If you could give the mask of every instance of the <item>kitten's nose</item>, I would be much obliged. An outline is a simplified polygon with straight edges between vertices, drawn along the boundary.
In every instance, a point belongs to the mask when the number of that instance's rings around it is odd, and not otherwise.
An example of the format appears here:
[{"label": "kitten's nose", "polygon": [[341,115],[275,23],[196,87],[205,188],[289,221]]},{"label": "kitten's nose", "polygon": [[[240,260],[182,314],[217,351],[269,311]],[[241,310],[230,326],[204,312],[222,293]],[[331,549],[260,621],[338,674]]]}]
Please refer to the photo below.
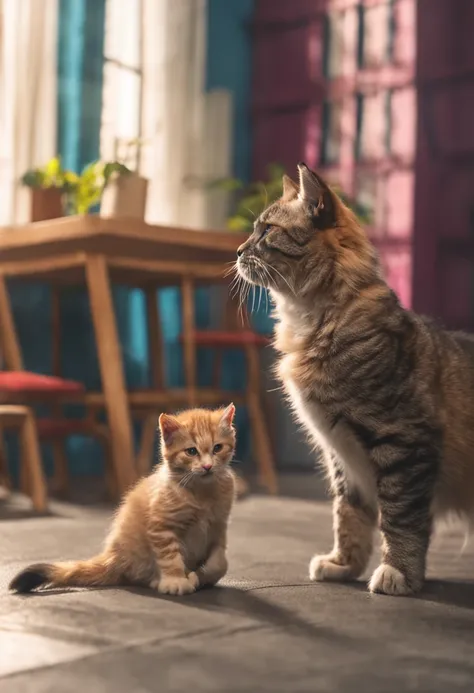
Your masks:
[{"label": "kitten's nose", "polygon": [[212,463],[203,463],[201,466],[204,471],[209,472],[212,468]]},{"label": "kitten's nose", "polygon": [[239,247],[237,250],[237,256],[239,257],[243,254],[244,250],[244,244],[240,246]]}]

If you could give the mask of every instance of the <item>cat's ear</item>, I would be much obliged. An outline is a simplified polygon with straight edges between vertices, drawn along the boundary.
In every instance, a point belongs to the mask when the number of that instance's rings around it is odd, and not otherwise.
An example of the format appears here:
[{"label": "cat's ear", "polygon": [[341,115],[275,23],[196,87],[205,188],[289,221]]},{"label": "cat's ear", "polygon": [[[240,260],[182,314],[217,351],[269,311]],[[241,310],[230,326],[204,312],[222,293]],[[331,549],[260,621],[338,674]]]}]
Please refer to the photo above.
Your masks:
[{"label": "cat's ear", "polygon": [[328,187],[324,181],[314,172],[310,170],[304,162],[300,162],[298,165],[299,181],[299,196],[302,201],[317,203],[323,198],[325,193],[328,191]]},{"label": "cat's ear", "polygon": [[161,433],[162,439],[165,443],[169,443],[174,434],[181,428],[179,421],[174,416],[162,413],[159,418],[159,425]]},{"label": "cat's ear", "polygon": [[233,423],[235,412],[235,405],[232,403],[226,407],[221,416],[220,420],[220,424],[221,424],[227,427],[231,427]]},{"label": "cat's ear", "polygon": [[299,185],[284,173],[282,180],[283,188],[283,192],[281,198],[281,202],[289,202],[297,198],[299,191]]},{"label": "cat's ear", "polygon": [[317,174],[309,169],[303,161],[298,164],[299,180],[299,191],[298,198],[308,206],[308,210],[314,221],[317,227],[328,226],[334,223],[335,219],[335,201],[333,193],[323,179]]}]

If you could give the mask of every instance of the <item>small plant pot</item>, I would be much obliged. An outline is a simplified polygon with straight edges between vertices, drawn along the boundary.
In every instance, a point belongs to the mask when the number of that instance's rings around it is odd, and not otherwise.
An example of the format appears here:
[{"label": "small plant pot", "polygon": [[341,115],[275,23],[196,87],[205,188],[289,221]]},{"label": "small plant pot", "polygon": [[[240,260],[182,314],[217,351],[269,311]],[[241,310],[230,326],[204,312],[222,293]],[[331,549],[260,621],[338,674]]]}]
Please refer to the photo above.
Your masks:
[{"label": "small plant pot", "polygon": [[34,222],[58,218],[62,217],[64,214],[62,200],[62,191],[57,188],[49,188],[45,189],[39,188],[31,188],[31,221]]},{"label": "small plant pot", "polygon": [[127,175],[121,175],[110,181],[102,195],[100,212],[102,217],[126,217],[144,220],[145,216],[147,198],[148,180],[135,173]]}]

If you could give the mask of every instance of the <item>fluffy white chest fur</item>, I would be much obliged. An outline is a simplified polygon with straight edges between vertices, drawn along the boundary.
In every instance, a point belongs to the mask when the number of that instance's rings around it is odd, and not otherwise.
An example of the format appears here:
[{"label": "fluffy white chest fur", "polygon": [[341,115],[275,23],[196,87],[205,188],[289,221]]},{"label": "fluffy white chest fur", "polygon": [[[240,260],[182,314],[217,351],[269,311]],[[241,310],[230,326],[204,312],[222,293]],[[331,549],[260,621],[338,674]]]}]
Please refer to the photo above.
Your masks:
[{"label": "fluffy white chest fur", "polygon": [[327,457],[330,452],[335,453],[344,466],[347,481],[349,485],[357,490],[367,504],[372,505],[376,497],[376,490],[375,479],[371,463],[363,447],[348,427],[340,423],[330,426],[323,407],[316,402],[306,400],[294,380],[286,378],[285,385],[293,408],[298,418],[310,434],[315,443]]}]

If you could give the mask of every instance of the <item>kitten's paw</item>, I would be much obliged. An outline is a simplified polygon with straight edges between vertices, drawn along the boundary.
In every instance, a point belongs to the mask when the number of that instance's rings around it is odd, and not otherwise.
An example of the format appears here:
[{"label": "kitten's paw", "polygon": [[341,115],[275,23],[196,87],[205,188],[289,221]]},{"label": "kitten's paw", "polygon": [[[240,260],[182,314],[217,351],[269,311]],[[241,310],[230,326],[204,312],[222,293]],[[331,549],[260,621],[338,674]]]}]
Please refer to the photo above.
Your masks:
[{"label": "kitten's paw", "polygon": [[186,577],[164,576],[159,580],[155,580],[151,583],[151,587],[158,590],[161,594],[176,595],[182,596],[183,595],[195,592],[197,586],[194,580]]},{"label": "kitten's paw", "polygon": [[396,596],[400,596],[412,594],[414,590],[408,586],[405,575],[400,571],[391,565],[382,563],[374,572],[369,583],[369,591],[373,593],[378,593]]},{"label": "kitten's paw", "polygon": [[193,571],[188,574],[188,580],[193,586],[195,590],[198,589],[199,585],[200,585],[200,581],[197,573]]},{"label": "kitten's paw", "polygon": [[354,578],[351,566],[338,563],[334,554],[329,554],[327,555],[315,555],[310,562],[309,570],[310,580],[313,581],[346,581]]}]

